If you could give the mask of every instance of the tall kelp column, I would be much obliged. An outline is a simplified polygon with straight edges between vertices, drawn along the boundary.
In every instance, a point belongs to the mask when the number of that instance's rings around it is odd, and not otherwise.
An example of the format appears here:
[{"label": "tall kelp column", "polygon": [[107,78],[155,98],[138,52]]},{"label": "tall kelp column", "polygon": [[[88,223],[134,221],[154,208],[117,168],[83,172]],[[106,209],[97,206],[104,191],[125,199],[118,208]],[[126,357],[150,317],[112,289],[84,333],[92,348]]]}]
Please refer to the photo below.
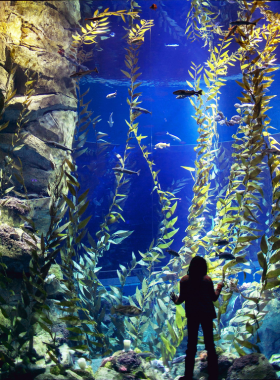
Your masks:
[{"label": "tall kelp column", "polygon": [[[188,37],[192,39],[202,38],[209,47],[209,58],[205,65],[203,77],[206,85],[206,90],[203,96],[195,101],[189,99],[195,110],[195,119],[198,125],[199,136],[196,151],[194,196],[190,212],[185,245],[181,250],[182,255],[190,255],[203,254],[208,262],[209,274],[215,281],[243,271],[246,280],[246,272],[251,274],[251,268],[241,268],[238,264],[249,264],[246,256],[252,243],[258,244],[261,250],[256,255],[262,270],[260,283],[253,283],[249,296],[241,293],[242,297],[246,299],[233,322],[238,322],[238,327],[232,327],[228,336],[239,355],[246,355],[241,346],[260,352],[257,345],[260,341],[258,330],[266,313],[263,309],[271,298],[273,291],[279,284],[279,229],[278,212],[279,160],[277,154],[278,142],[269,134],[270,120],[266,113],[269,108],[269,101],[275,96],[265,94],[273,81],[275,54],[275,50],[279,43],[279,15],[269,10],[269,2],[257,1],[248,3],[242,0],[236,2],[239,7],[238,20],[245,20],[244,25],[233,26],[225,36],[215,21],[217,16],[211,11],[211,1],[203,1],[193,0],[189,11],[187,29]],[[218,136],[216,130],[221,113],[219,108],[220,88],[226,85],[225,75],[229,65],[235,65],[239,60],[242,77],[242,82],[237,82],[242,89],[242,96],[238,97],[237,111],[240,115],[237,133],[233,137],[233,161],[228,182],[222,177],[223,189],[218,183],[222,173],[219,168],[226,157],[215,140]],[[228,283],[228,287],[222,293],[223,302],[214,304],[218,309],[218,322],[216,340],[221,339],[220,319],[225,312],[233,291],[238,292],[237,280],[232,278]],[[196,90],[199,89],[201,67],[193,64],[189,73],[194,83],[187,83]],[[236,258],[223,265],[224,261],[217,260],[214,264],[208,259],[229,250]],[[269,207],[264,227],[260,218],[263,204]],[[269,169],[271,184],[267,184],[265,195],[263,177]],[[209,224],[209,217],[204,211],[214,211],[213,223]],[[216,47],[214,43],[214,33],[223,36]],[[214,244],[220,240],[228,242],[223,248]],[[215,205],[210,199],[209,195],[216,195]],[[226,49],[230,47],[236,50],[230,55]],[[262,17],[264,22],[261,28],[257,25]],[[228,345],[223,341],[223,349]],[[183,265],[182,274],[186,273]],[[263,41],[262,48],[258,45]],[[264,228],[265,234],[260,234]],[[204,229],[207,225],[212,227]],[[271,193],[267,194],[269,188]]]}]

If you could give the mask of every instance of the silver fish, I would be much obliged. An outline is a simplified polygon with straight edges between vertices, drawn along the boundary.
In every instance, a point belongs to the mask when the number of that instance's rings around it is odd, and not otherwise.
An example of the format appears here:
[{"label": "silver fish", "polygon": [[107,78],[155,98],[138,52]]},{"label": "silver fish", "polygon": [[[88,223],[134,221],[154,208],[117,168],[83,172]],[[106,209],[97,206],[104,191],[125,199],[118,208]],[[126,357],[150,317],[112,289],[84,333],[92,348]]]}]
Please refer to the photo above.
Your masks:
[{"label": "silver fish", "polygon": [[176,364],[177,364],[181,363],[185,361],[186,355],[181,355],[183,356],[180,356],[176,358],[175,358],[171,361],[171,365]]},{"label": "silver fish", "polygon": [[249,103],[245,103],[241,105],[241,104],[236,103],[236,104],[233,105],[237,108],[253,108],[254,106],[254,105]]},{"label": "silver fish", "polygon": [[165,44],[166,47],[177,47],[180,45],[176,44]]},{"label": "silver fish", "polygon": [[149,111],[143,108],[139,107],[131,107],[133,113],[134,112],[138,112],[148,114],[148,113],[152,115],[152,112]]},{"label": "silver fish", "polygon": [[106,98],[109,98],[107,99],[112,98],[113,98],[117,96],[117,91],[114,92],[116,93],[111,93],[106,96]]},{"label": "silver fish", "polygon": [[166,134],[170,136],[174,141],[178,141],[181,142],[181,139],[178,137],[169,133],[170,132],[166,132]]},{"label": "silver fish", "polygon": [[109,121],[108,122],[110,127],[113,127],[114,122],[112,118],[113,112],[110,114]]},{"label": "silver fish", "polygon": [[232,116],[231,120],[235,121],[236,122],[240,122],[242,119],[242,117],[238,115],[233,115],[235,116]]},{"label": "silver fish", "polygon": [[52,145],[53,147],[67,151],[69,151],[73,152],[73,149],[67,147],[62,144],[58,143],[54,141],[44,141],[44,143],[48,145]]},{"label": "silver fish", "polygon": [[162,361],[158,360],[152,360],[150,363],[152,367],[161,371],[164,373],[165,373],[165,366],[164,366]]},{"label": "silver fish", "polygon": [[139,176],[140,174],[140,170],[141,170],[140,168],[137,172],[123,168],[119,167],[114,167],[113,170],[121,173],[130,174],[137,174]]}]

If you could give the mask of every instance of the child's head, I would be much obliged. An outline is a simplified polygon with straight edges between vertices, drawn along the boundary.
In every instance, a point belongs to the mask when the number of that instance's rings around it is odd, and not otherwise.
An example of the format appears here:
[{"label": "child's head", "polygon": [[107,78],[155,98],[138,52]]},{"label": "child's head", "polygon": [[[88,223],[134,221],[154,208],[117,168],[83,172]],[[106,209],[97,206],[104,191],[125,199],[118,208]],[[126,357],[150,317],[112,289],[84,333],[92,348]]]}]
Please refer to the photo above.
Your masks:
[{"label": "child's head", "polygon": [[195,256],[191,261],[189,266],[188,273],[192,278],[200,278],[206,275],[207,273],[207,263],[205,259],[203,257],[199,256]]}]

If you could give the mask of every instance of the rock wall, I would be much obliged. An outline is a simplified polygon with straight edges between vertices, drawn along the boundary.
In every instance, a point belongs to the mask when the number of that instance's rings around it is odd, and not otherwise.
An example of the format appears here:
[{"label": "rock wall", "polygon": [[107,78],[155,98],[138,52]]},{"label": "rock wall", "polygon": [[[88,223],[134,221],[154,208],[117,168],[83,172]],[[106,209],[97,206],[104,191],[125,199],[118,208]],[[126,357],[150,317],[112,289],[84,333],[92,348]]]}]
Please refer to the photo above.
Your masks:
[{"label": "rock wall", "polygon": [[[79,0],[69,1],[0,1],[0,88],[5,94],[8,78],[13,64],[17,64],[17,69],[14,78],[14,86],[16,94],[5,111],[1,123],[9,121],[9,126],[0,133],[0,167],[4,165],[6,155],[10,145],[13,134],[16,130],[16,125],[23,103],[27,99],[24,95],[26,79],[24,72],[28,69],[38,74],[35,90],[28,108],[29,113],[28,121],[22,130],[25,134],[21,142],[24,146],[14,153],[22,160],[25,184],[28,193],[32,195],[27,203],[28,210],[34,221],[39,234],[47,232],[49,220],[48,209],[49,200],[47,192],[47,185],[52,179],[53,173],[49,159],[51,153],[56,163],[60,163],[66,155],[70,159],[69,152],[49,146],[43,141],[54,141],[71,148],[77,115],[76,111],[77,103],[73,80],[69,77],[76,69],[74,65],[57,52],[62,48],[68,54],[75,28],[79,28],[80,14],[80,7]],[[2,232],[7,234],[7,226],[19,228],[21,211],[11,205],[25,201],[17,195],[10,193],[11,199],[0,206],[0,230],[6,229]],[[0,247],[4,253],[8,251],[8,239],[0,239]],[[24,194],[22,185],[15,180],[14,185],[17,192]]]}]

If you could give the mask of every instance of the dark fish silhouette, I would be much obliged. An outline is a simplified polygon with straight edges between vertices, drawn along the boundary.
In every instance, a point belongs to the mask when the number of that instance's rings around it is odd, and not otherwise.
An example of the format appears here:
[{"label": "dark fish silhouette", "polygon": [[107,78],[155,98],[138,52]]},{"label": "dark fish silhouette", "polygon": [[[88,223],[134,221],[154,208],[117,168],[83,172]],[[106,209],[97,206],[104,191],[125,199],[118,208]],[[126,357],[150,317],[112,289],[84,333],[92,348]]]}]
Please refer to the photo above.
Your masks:
[{"label": "dark fish silhouette", "polygon": [[280,155],[280,150],[278,150],[274,148],[270,149],[268,148],[264,150],[264,153],[271,154]]},{"label": "dark fish silhouette", "polygon": [[70,78],[74,78],[81,77],[88,75],[93,72],[97,72],[98,74],[98,70],[96,68],[92,70],[83,71],[81,72],[77,72],[71,75],[70,74]]},{"label": "dark fish silhouette", "polygon": [[153,353],[149,352],[142,352],[135,355],[138,357],[140,357],[145,359],[146,358],[150,358],[148,357],[152,358],[156,358],[156,357]]},{"label": "dark fish silhouette", "polygon": [[67,147],[62,144],[58,143],[54,141],[44,141],[44,143],[48,145],[52,145],[53,147],[67,151],[69,151],[73,152],[73,149]]},{"label": "dark fish silhouette", "polygon": [[25,220],[24,225],[23,227],[28,230],[32,232],[35,232],[35,229],[29,224],[28,224]]},{"label": "dark fish silhouette", "polygon": [[119,314],[130,317],[134,317],[140,315],[142,312],[142,310],[134,306],[128,305],[118,305],[117,307],[113,307],[111,310],[112,314]]},{"label": "dark fish silhouette", "polygon": [[198,96],[201,95],[202,95],[202,90],[197,91],[193,90],[177,90],[172,93],[175,95],[176,95],[188,97],[194,95]]},{"label": "dark fish silhouette", "polygon": [[123,168],[119,167],[115,167],[114,169],[113,167],[113,170],[119,172],[127,174],[137,174],[139,176],[140,174],[140,170],[141,170],[140,168],[137,172]]},{"label": "dark fish silhouette", "polygon": [[152,112],[149,111],[143,108],[139,107],[131,107],[132,111],[135,112],[135,111],[138,112],[148,114],[148,113],[152,115]]},{"label": "dark fish silhouette", "polygon": [[246,25],[244,26],[252,25],[256,25],[256,22],[242,21],[244,20],[239,20],[231,22],[230,23],[230,24],[235,26],[239,26]]},{"label": "dark fish silhouette", "polygon": [[89,18],[85,18],[85,21],[97,21],[105,17],[106,16],[97,16],[95,17]]},{"label": "dark fish silhouette", "polygon": [[167,252],[171,255],[176,257],[180,257],[179,253],[174,250],[170,249],[167,249],[166,252]]},{"label": "dark fish silhouette", "polygon": [[219,255],[216,251],[216,257],[218,257],[220,259],[231,260],[235,259],[235,255],[234,257],[231,253],[224,252],[220,254]]},{"label": "dark fish silhouette", "polygon": [[228,29],[229,30],[228,34],[224,37],[224,40],[226,40],[232,35],[236,32],[237,27],[236,25]]},{"label": "dark fish silhouette", "polygon": [[219,240],[216,242],[214,243],[217,244],[219,246],[224,246],[229,244],[229,241],[225,240]]},{"label": "dark fish silhouette", "polygon": [[176,358],[175,358],[171,361],[171,365],[176,364],[177,364],[181,363],[185,361],[186,355],[181,355],[183,356],[180,356]]},{"label": "dark fish silhouette", "polygon": [[152,4],[152,6],[150,6],[150,9],[155,10],[157,9],[157,5],[156,4]]}]

